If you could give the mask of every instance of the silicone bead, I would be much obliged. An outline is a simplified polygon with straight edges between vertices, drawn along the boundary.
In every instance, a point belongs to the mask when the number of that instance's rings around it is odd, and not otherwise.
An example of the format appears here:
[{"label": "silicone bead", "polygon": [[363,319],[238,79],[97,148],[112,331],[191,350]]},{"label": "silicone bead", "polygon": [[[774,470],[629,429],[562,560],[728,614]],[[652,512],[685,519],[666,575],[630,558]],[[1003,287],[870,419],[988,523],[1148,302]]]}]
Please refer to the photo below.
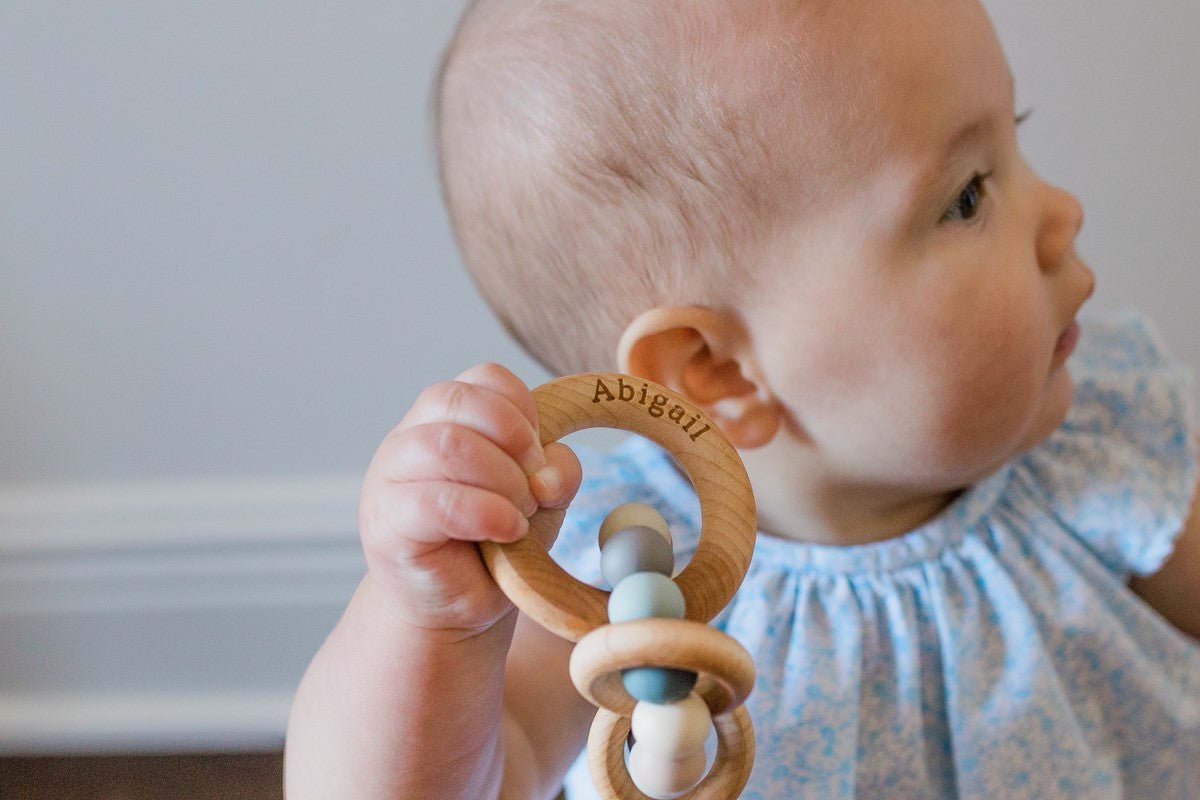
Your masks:
[{"label": "silicone bead", "polygon": [[686,698],[694,687],[698,677],[695,672],[671,668],[655,667],[638,667],[622,670],[622,682],[627,692],[637,700],[657,704],[670,704]]},{"label": "silicone bead", "polygon": [[642,526],[633,526],[616,532],[606,541],[601,553],[601,572],[610,587],[614,587],[629,575],[640,572],[655,572],[670,577],[674,567],[674,556],[669,543],[649,528]]},{"label": "silicone bead", "polygon": [[656,572],[636,572],[627,576],[614,587],[608,598],[608,621],[615,623],[650,617],[669,617],[673,619],[683,619],[684,614],[683,593],[673,580]]},{"label": "silicone bead", "polygon": [[598,537],[599,545],[602,550],[608,538],[618,531],[632,526],[643,526],[655,531],[671,544],[671,536],[668,524],[664,517],[655,509],[648,505],[640,503],[627,503],[616,507],[607,515],[601,524]]},{"label": "silicone bead", "polygon": [[640,702],[635,706],[631,716],[631,730],[636,742],[666,759],[679,758],[684,754],[698,748],[702,751],[712,726],[711,713],[703,700],[693,692],[681,701],[667,705]]},{"label": "silicone bead", "polygon": [[706,755],[703,749],[693,750],[676,759],[665,759],[659,754],[645,748],[640,741],[631,748],[628,763],[629,775],[638,789],[653,800],[674,800],[687,792],[699,783],[706,771]]}]

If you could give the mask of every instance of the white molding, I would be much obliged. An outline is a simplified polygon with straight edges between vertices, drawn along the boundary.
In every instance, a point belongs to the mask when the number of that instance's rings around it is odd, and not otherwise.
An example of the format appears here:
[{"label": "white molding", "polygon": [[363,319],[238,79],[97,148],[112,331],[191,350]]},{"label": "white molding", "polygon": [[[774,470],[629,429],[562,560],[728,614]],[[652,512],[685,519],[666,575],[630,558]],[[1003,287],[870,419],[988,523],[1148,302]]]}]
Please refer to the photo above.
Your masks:
[{"label": "white molding", "polygon": [[51,693],[0,697],[0,755],[84,754],[213,752],[228,751],[265,751],[281,749],[292,693],[213,692],[192,694],[115,694]]},{"label": "white molding", "polygon": [[0,555],[76,549],[187,546],[202,542],[290,541],[343,536],[354,529],[356,503],[362,477],[341,475],[292,479],[270,478],[39,484],[0,487]]},{"label": "white molding", "polygon": [[355,529],[360,476],[330,476],[314,478],[136,482],[8,487],[0,489],[0,753],[34,753],[250,749],[279,746],[295,681],[363,574],[364,567]]}]

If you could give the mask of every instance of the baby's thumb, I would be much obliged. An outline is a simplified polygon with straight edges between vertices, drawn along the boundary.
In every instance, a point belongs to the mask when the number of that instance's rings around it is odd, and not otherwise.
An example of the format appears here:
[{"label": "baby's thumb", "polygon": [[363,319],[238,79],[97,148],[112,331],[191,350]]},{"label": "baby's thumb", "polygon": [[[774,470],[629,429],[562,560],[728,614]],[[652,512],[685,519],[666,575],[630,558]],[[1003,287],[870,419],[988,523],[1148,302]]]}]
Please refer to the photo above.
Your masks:
[{"label": "baby's thumb", "polygon": [[540,507],[549,508],[563,508],[569,504],[578,490],[582,479],[582,469],[578,459],[570,448],[560,442],[553,442],[543,447],[547,464],[530,478],[530,488]]}]

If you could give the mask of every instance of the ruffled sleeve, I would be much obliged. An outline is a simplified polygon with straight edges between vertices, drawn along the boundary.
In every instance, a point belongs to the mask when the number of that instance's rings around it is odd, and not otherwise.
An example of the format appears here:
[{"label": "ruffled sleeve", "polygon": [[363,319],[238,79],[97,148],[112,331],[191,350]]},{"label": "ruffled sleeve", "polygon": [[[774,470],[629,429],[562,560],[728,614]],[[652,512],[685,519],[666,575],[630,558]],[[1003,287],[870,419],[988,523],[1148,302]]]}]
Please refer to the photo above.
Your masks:
[{"label": "ruffled sleeve", "polygon": [[1062,427],[1048,440],[1023,458],[1046,495],[1051,511],[1113,571],[1124,576],[1153,574],[1170,554],[1189,512],[1197,484],[1195,383],[1190,371],[1169,359],[1157,337],[1138,313],[1130,311],[1110,318],[1084,321],[1081,344],[1070,364],[1076,387],[1075,401]]},{"label": "ruffled sleeve", "polygon": [[684,562],[695,545],[694,526],[686,497],[668,497],[677,493],[656,473],[669,468],[669,462],[661,450],[640,437],[633,437],[607,453],[584,447],[575,448],[583,469],[583,482],[570,506],[550,554],[566,571],[581,581],[607,589],[600,572],[600,555],[597,538],[600,526],[606,515],[616,506],[630,502],[640,502],[656,508],[668,522],[673,536],[677,567]]}]

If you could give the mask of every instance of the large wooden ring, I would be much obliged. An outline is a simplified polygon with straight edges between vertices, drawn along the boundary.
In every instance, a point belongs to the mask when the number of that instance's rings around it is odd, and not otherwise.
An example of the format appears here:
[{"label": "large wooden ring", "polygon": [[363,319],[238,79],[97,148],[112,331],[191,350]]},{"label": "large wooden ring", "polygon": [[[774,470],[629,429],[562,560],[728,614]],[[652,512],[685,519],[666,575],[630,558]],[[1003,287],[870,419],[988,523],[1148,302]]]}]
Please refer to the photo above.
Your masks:
[{"label": "large wooden ring", "polygon": [[569,669],[572,681],[582,696],[595,706],[623,716],[630,716],[637,701],[626,690],[621,679],[621,671],[632,667],[655,666],[689,670],[699,674],[697,689],[715,716],[741,705],[753,688],[755,677],[754,664],[749,654],[737,641],[720,631],[698,622],[663,618],[646,618],[597,628],[582,638],[571,652]]},{"label": "large wooden ring", "polygon": [[[677,800],[727,800],[738,797],[748,781],[753,767],[755,747],[753,726],[745,706],[739,706],[730,713],[714,716],[713,721],[717,735],[718,747],[715,760],[705,778],[695,787]],[[630,719],[602,709],[596,715],[589,733],[588,744],[589,770],[600,797],[610,800],[651,800],[637,788],[629,775],[624,756],[624,748],[630,732]]]},{"label": "large wooden ring", "polygon": [[[702,525],[697,550],[684,570],[674,578],[685,598],[687,618],[705,624],[729,603],[745,575],[752,556],[756,527],[755,507],[749,480],[740,458],[709,417],[676,392],[644,380],[611,373],[584,373],[554,380],[533,390],[543,446],[571,433],[596,426],[628,430],[652,440],[670,452],[693,485],[700,502]],[[500,587],[524,613],[558,636],[574,641],[607,622],[607,592],[577,580],[556,564],[547,552],[546,543],[554,540],[564,516],[564,510],[541,509],[530,518],[530,535],[512,544],[480,543],[485,564]]]}]

